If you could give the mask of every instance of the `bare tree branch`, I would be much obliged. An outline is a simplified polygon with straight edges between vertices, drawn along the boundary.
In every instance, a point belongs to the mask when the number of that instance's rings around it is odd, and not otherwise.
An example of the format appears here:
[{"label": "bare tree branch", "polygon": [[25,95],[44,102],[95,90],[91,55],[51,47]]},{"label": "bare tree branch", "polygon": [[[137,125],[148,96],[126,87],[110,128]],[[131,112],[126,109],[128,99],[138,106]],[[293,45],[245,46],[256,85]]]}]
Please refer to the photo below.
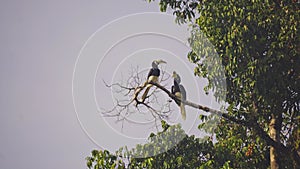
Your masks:
[{"label": "bare tree branch", "polygon": [[[166,118],[170,115],[171,111],[169,104],[168,109],[165,111],[157,109],[151,106],[153,104],[158,104],[158,99],[156,95],[159,91],[165,92],[172,100],[176,101],[180,101],[186,105],[218,116],[242,126],[244,126],[250,129],[260,137],[267,142],[267,144],[274,147],[284,153],[288,154],[292,153],[296,161],[300,162],[300,158],[298,153],[290,147],[288,147],[281,143],[277,142],[270,137],[266,131],[254,120],[247,120],[231,116],[224,112],[217,110],[191,102],[187,100],[182,100],[174,95],[164,86],[158,83],[151,82],[147,82],[143,83],[138,72],[138,68],[131,73],[135,72],[136,76],[133,76],[127,81],[125,87],[121,84],[117,83],[110,85],[108,85],[105,83],[107,87],[118,87],[121,89],[116,91],[120,93],[125,92],[124,96],[127,96],[132,99],[124,100],[125,104],[121,104],[118,99],[114,108],[110,110],[102,113],[108,117],[118,117],[118,120],[123,122],[126,121],[131,121],[127,118],[131,115],[130,111],[129,106],[133,106],[137,111],[142,112],[139,110],[139,106],[142,106],[148,110],[151,114],[153,118],[157,121],[157,119],[161,120]],[[152,84],[154,89],[147,97],[146,101],[140,102],[139,95],[148,84]],[[160,83],[169,79],[169,76],[163,71],[161,78]],[[123,117],[121,118],[117,116]]]},{"label": "bare tree branch", "polygon": [[[103,82],[106,87],[111,89],[117,95],[114,101],[114,105],[112,109],[108,110],[101,111],[101,114],[105,117],[117,118],[116,123],[121,123],[123,128],[124,121],[131,123],[137,123],[130,118],[129,118],[132,114],[136,113],[140,113],[146,116],[150,116],[152,118],[147,120],[151,121],[154,119],[156,127],[160,126],[160,121],[169,117],[171,113],[170,103],[166,101],[165,105],[160,102],[158,94],[161,93],[156,86],[153,86],[144,102],[140,101],[140,93],[144,91],[144,90],[148,84],[145,79],[140,77],[145,77],[141,73],[137,66],[136,68],[132,67],[130,72],[131,76],[126,80],[111,84],[107,84],[104,80]],[[163,70],[162,70],[159,82],[161,83],[165,82],[170,79],[170,75]],[[158,105],[154,107],[152,105]]]}]

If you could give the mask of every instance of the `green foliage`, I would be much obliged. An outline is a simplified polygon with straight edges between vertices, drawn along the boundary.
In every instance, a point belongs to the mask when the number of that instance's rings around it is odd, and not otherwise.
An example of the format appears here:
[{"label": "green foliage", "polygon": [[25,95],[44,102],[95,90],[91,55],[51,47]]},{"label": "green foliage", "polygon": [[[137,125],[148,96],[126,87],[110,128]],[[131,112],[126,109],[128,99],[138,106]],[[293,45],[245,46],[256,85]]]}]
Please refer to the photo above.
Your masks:
[{"label": "green foliage", "polygon": [[[188,13],[197,13],[193,22],[189,42],[192,49],[187,58],[196,65],[194,74],[208,79],[209,83],[203,90],[213,90],[218,101],[224,100],[229,106],[227,110],[229,116],[258,125],[267,132],[269,127],[269,120],[274,117],[279,121],[277,128],[280,134],[281,142],[287,146],[299,151],[299,147],[297,148],[299,124],[300,108],[300,43],[299,28],[300,14],[299,10],[300,6],[299,1],[274,1],[268,0],[260,1],[252,0],[230,1],[204,0],[199,1],[183,0],[187,3],[197,3],[197,8],[193,9],[174,5],[182,0],[160,0],[163,5],[163,11],[170,7],[176,13],[184,9]],[[261,139],[259,134],[254,132],[248,127],[223,120],[221,125],[216,131],[218,142],[215,147],[223,143],[230,152],[224,150],[220,151],[228,157],[232,154],[234,158],[229,158],[229,165],[235,168],[243,168],[247,164],[254,166],[268,166],[268,158],[269,145]],[[290,168],[294,167],[289,154],[279,153],[282,168]],[[190,14],[184,17],[176,16],[180,23],[191,22]],[[199,124],[201,130],[206,124]],[[252,150],[248,150],[253,143]],[[247,152],[247,157],[242,156]]]},{"label": "green foliage", "polygon": [[[229,105],[228,114],[240,119],[259,124],[263,128],[268,131],[269,119],[274,116],[282,118],[281,133],[281,138],[283,143],[294,137],[291,133],[285,132],[288,130],[292,131],[298,128],[299,124],[296,119],[299,115],[300,88],[299,25],[300,16],[299,13],[299,4],[292,1],[227,1],[221,3],[214,1],[201,1],[200,15],[196,20],[197,25],[193,27],[189,41],[193,49],[189,55],[189,59],[198,66],[195,69],[195,74],[201,77],[205,77],[209,80],[209,84],[207,88],[216,91],[216,97],[223,97],[224,85],[215,79],[223,80],[219,75],[220,70],[224,70],[226,78],[226,101]],[[247,128],[240,125],[235,125],[225,120],[216,132],[220,143],[224,142],[225,146],[234,145],[228,149],[236,153],[235,160],[231,160],[230,164],[236,168],[244,168],[245,165],[255,166],[255,163],[266,167],[270,164],[266,163],[261,165],[261,162],[268,160],[268,146],[264,141],[256,142],[257,133],[253,133]],[[208,62],[217,63],[216,58],[212,58],[211,46],[207,45],[202,38],[203,34],[207,36],[220,58],[221,64],[214,64],[215,68],[210,68]],[[252,152],[251,160],[244,159],[236,149],[236,145],[241,146],[239,150],[246,150],[247,145],[252,143],[256,145]],[[293,168],[290,156],[281,156],[281,167]],[[293,146],[293,143],[288,143],[287,146]]]},{"label": "green foliage", "polygon": [[[149,143],[142,145],[138,145],[133,149],[129,151],[126,147],[122,148],[114,154],[112,154],[107,151],[103,151],[93,150],[91,157],[86,158],[88,167],[97,169],[106,168],[186,168],[249,168],[250,163],[253,168],[267,168],[268,163],[265,159],[262,161],[258,161],[253,157],[258,156],[263,156],[258,148],[261,144],[259,139],[255,140],[260,144],[246,143],[242,139],[229,138],[227,141],[225,137],[224,140],[220,139],[220,142],[213,144],[211,138],[207,137],[200,139],[193,136],[187,136],[181,128],[180,125],[172,125],[174,126],[169,126],[167,130],[157,133],[156,135],[152,133],[149,138]],[[173,137],[177,135],[182,135],[177,144],[172,143]],[[230,135],[234,135],[234,132],[245,133],[241,131],[232,131]],[[128,161],[128,165],[125,165],[124,161]],[[161,150],[165,147],[169,147],[162,151]],[[251,150],[251,154],[246,154]],[[239,163],[234,162],[239,160]]]},{"label": "green foliage", "polygon": [[[112,155],[107,151],[102,151],[92,150],[92,156],[86,158],[87,162],[87,166],[90,168],[94,167],[95,169],[117,167],[122,168],[126,167],[123,161],[128,161],[127,168],[156,168],[154,169],[162,168],[195,168],[195,166],[200,166],[210,160],[213,146],[211,139],[207,137],[202,139],[196,138],[193,136],[187,136],[182,129],[180,125],[168,125],[168,128],[156,134],[150,134],[149,143],[142,145],[137,145],[133,150],[127,150],[127,148],[122,148],[113,155]],[[162,122],[163,125],[166,125],[166,122]]]},{"label": "green foliage", "polygon": [[[128,150],[127,147],[121,148],[114,154],[112,154],[105,150],[103,151],[93,150],[91,157],[86,158],[88,167],[96,169],[109,168],[135,168],[139,169],[144,168],[152,168],[156,169],[163,168],[194,168],[205,169],[209,168],[213,169],[218,168],[222,169],[237,168],[249,168],[249,161],[252,161],[254,156],[259,155],[253,143],[246,144],[241,140],[230,139],[227,143],[221,142],[213,143],[211,137],[205,137],[201,139],[193,136],[187,136],[181,128],[180,125],[169,125],[168,129],[157,133],[158,134],[150,134],[149,143],[142,145],[137,145],[134,149]],[[254,168],[265,167],[264,162],[258,162],[253,160],[252,164]],[[172,141],[176,135],[181,135],[180,139],[177,144],[172,143]],[[239,165],[231,165],[232,162],[237,160],[244,160],[243,165],[239,163]],[[250,154],[246,156],[246,152],[249,151],[249,146],[254,151]],[[161,150],[165,147],[169,147],[162,151]],[[245,145],[244,149],[242,150],[243,145]],[[128,161],[125,166],[125,161]]]},{"label": "green foliage", "polygon": [[[130,161],[129,168],[192,168],[198,166],[202,163],[206,161],[206,157],[210,151],[212,146],[212,142],[208,139],[202,140],[195,138],[192,136],[189,137],[185,135],[185,136],[180,142],[164,152],[161,153],[154,156],[143,158],[132,158]],[[146,148],[148,147],[147,144],[140,147],[145,151],[149,151],[151,150]],[[155,150],[160,148],[160,146],[153,146],[152,148]]]},{"label": "green foliage", "polygon": [[153,157],[158,155],[171,149],[175,146],[186,137],[185,132],[181,129],[180,125],[176,125],[172,126],[168,125],[165,121],[161,121],[162,125],[163,131],[157,133],[156,135],[152,133],[149,138],[149,143],[146,144],[142,146],[143,145],[137,145],[137,147],[131,151],[131,156],[135,158]]},{"label": "green foliage", "polygon": [[111,154],[111,153],[106,150],[102,151],[103,150],[97,151],[99,150],[93,150],[91,154],[91,156],[86,158],[87,163],[86,163],[88,168],[91,169],[91,168],[98,169],[116,169],[114,168],[120,169],[125,168],[125,164],[124,163],[121,159],[116,156]]},{"label": "green foliage", "polygon": [[[175,9],[173,13],[174,16],[176,16],[176,22],[179,24],[185,23],[187,21],[191,21],[195,16],[196,10],[199,4],[198,3],[196,0],[162,0],[159,2],[160,8],[160,9],[162,12],[166,12],[167,8],[170,7],[173,9]],[[151,2],[153,0],[148,0],[148,2]]]}]

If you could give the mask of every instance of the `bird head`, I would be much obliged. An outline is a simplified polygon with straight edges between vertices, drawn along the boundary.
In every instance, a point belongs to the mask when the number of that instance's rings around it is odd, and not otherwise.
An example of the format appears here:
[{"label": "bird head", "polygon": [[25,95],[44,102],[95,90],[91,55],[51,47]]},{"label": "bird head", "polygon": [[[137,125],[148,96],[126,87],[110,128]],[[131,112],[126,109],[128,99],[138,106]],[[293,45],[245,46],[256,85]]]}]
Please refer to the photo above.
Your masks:
[{"label": "bird head", "polygon": [[176,72],[177,71],[173,71],[173,72],[172,76],[177,83],[180,83],[181,82],[181,78],[180,77]]},{"label": "bird head", "polygon": [[158,68],[158,65],[162,63],[168,63],[166,61],[159,59],[158,60],[154,60],[152,63],[152,67],[154,68]]}]

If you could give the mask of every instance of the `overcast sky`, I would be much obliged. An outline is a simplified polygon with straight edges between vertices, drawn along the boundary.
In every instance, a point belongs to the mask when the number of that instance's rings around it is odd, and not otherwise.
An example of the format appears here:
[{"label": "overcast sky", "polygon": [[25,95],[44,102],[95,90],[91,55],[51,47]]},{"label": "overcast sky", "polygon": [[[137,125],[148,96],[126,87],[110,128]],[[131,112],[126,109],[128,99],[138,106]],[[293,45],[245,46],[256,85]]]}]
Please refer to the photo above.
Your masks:
[{"label": "overcast sky", "polygon": [[[111,82],[117,81],[121,78],[120,74],[126,72],[126,68],[130,65],[134,67],[138,65],[142,67],[141,71],[149,69],[152,59],[163,58],[169,62],[164,68],[169,72],[175,69],[184,74],[185,85],[194,89],[188,96],[192,99],[199,100],[200,93],[199,82],[193,80],[192,67],[187,61],[186,54],[189,50],[186,45],[187,29],[176,25],[172,17],[166,17],[151,15],[139,15],[145,12],[159,12],[159,7],[157,3],[148,3],[142,0],[92,0],[88,1],[78,0],[49,1],[35,0],[24,1],[8,0],[1,0],[0,5],[0,19],[1,23],[0,32],[0,65],[1,83],[0,108],[1,112],[0,125],[0,168],[7,169],[30,169],[41,168],[48,169],[59,168],[66,169],[71,168],[78,169],[85,168],[85,157],[89,155],[91,150],[101,148],[114,149],[106,141],[111,141],[117,148],[119,143],[115,143],[109,135],[110,131],[104,132],[105,127],[109,128],[120,136],[120,126],[111,126],[112,121],[107,119],[104,123],[97,109],[109,105],[106,98],[113,98],[112,94],[103,88],[102,79]],[[125,134],[128,139],[145,138],[145,135],[140,135],[129,128]],[[181,123],[189,131],[193,124]],[[96,57],[95,64],[90,64],[92,56]],[[192,121],[198,114],[193,112],[193,116],[188,116]],[[214,105],[209,99],[204,105]],[[87,95],[92,91],[93,97],[85,96],[85,89]],[[94,99],[93,103],[84,103],[89,99]],[[109,140],[102,140],[104,134]],[[148,33],[140,34],[140,30]],[[133,30],[132,25],[139,29]],[[72,94],[72,84],[75,88]],[[118,34],[125,31],[125,35]],[[84,84],[86,79],[89,84]],[[94,78],[88,79],[89,75]]]}]

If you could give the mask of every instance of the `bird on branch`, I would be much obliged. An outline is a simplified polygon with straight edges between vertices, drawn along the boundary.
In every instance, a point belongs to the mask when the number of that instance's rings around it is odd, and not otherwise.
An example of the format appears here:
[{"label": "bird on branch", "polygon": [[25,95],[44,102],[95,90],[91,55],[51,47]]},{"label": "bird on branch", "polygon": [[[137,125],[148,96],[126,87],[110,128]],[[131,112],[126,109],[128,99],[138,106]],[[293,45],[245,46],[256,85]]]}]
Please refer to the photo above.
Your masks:
[{"label": "bird on branch", "polygon": [[143,93],[141,102],[144,102],[150,89],[153,85],[148,83],[152,82],[157,83],[160,75],[160,71],[158,67],[158,65],[162,63],[166,63],[166,62],[160,59],[158,60],[154,60],[152,63],[152,67],[149,72],[147,77],[147,81],[145,82],[144,86],[146,86],[145,92]]},{"label": "bird on branch", "polygon": [[185,120],[186,118],[186,112],[184,103],[181,101],[185,101],[186,99],[186,91],[184,87],[179,83],[181,83],[181,79],[179,75],[174,71],[173,70],[173,74],[172,76],[174,79],[174,84],[171,89],[171,93],[175,95],[176,97],[180,99],[181,100],[175,100],[176,104],[180,107],[181,115],[182,115],[182,119]]}]

